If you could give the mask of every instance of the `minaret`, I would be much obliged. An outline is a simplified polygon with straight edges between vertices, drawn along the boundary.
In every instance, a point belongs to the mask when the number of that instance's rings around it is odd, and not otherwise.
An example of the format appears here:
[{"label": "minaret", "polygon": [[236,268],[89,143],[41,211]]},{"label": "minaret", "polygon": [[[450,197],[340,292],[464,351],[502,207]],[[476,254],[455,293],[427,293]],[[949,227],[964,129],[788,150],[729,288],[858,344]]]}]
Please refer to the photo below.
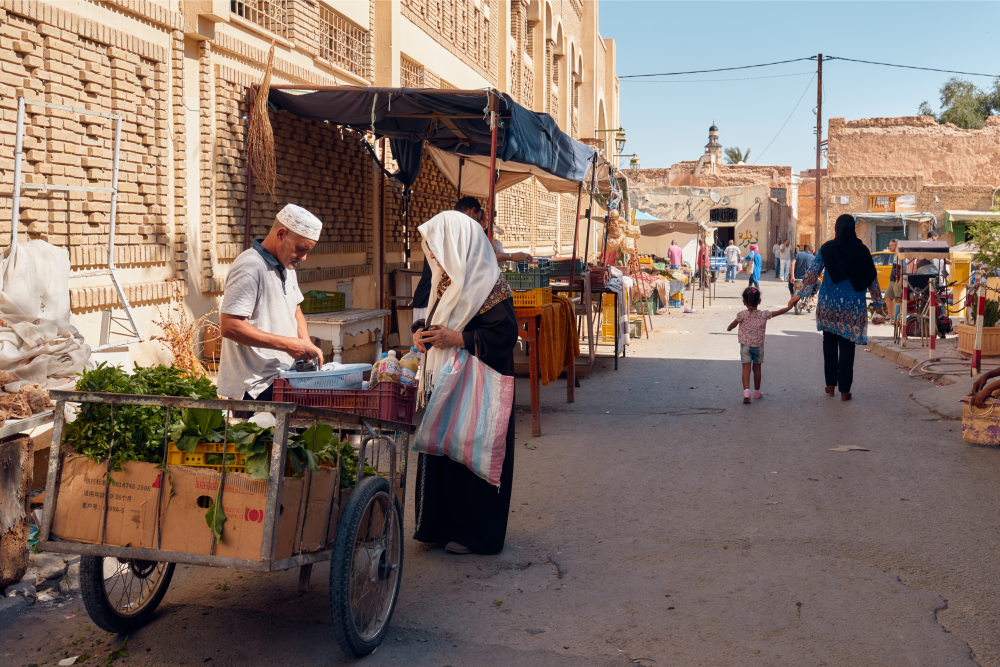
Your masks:
[{"label": "minaret", "polygon": [[709,142],[705,147],[705,153],[719,155],[722,147],[718,139],[718,127],[714,124],[709,127]]}]

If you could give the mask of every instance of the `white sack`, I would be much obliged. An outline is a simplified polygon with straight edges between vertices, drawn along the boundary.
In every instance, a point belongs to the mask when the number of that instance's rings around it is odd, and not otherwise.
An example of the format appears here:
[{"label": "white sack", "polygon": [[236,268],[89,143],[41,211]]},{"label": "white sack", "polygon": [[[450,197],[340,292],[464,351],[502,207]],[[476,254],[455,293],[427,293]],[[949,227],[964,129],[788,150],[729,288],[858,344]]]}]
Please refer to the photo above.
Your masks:
[{"label": "white sack", "polygon": [[19,244],[12,244],[0,261],[0,369],[16,373],[21,379],[36,383],[43,388],[54,388],[75,380],[75,376],[84,369],[90,358],[90,348],[72,321],[68,283],[70,264],[67,252],[40,240]]}]

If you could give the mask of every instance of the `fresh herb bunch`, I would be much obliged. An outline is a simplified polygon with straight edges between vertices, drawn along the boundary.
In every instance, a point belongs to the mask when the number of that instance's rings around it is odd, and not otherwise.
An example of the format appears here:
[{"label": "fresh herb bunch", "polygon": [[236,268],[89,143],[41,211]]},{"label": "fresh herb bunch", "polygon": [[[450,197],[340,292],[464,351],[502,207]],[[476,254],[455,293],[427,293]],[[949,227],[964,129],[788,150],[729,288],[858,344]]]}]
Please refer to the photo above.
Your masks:
[{"label": "fresh herb bunch", "polygon": [[[324,424],[316,424],[301,433],[289,437],[288,452],[293,471],[299,473],[303,466],[315,470],[319,462],[324,460],[333,465],[337,464],[338,453],[340,460],[340,488],[353,489],[357,482],[358,453],[348,440],[339,440],[335,435],[331,426]],[[365,463],[365,476],[377,476],[378,471]],[[296,459],[300,460],[296,469]]]},{"label": "fresh herb bunch", "polygon": [[[76,452],[98,462],[108,460],[110,454],[109,471],[120,471],[125,460],[158,463],[162,460],[165,420],[165,410],[160,407],[83,403],[75,420],[66,425],[62,441]],[[132,376],[117,366],[110,366],[103,362],[94,369],[81,373],[75,387],[77,391],[145,395],[179,396],[202,399],[214,399],[218,397],[214,385],[205,378],[189,377],[184,370],[171,366],[142,367],[135,365]],[[171,427],[181,422],[183,410],[176,410],[171,412]]]},{"label": "fresh herb bunch", "polygon": [[263,428],[252,422],[245,422],[230,426],[230,438],[235,445],[236,451],[245,457],[246,472],[254,479],[268,479],[270,454],[274,431],[273,427]]}]

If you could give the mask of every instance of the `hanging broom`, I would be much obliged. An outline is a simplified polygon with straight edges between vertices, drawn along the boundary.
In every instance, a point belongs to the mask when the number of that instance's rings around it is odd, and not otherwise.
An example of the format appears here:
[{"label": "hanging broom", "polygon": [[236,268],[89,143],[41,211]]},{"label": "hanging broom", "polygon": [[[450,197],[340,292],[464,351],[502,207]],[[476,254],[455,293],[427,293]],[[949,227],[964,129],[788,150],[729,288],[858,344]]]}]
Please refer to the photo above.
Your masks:
[{"label": "hanging broom", "polygon": [[248,128],[246,150],[249,172],[257,179],[257,183],[267,192],[273,202],[277,202],[274,192],[276,177],[276,173],[273,134],[268,114],[268,96],[274,56],[275,46],[272,41],[267,65],[260,83],[257,88]]}]

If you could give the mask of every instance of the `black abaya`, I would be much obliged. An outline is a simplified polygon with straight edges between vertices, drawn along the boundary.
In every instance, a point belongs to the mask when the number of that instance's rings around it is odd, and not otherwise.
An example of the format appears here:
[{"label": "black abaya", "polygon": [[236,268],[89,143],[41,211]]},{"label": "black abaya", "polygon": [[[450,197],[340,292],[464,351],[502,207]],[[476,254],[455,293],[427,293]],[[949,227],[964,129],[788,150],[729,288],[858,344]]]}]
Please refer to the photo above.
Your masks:
[{"label": "black abaya", "polygon": [[[509,513],[513,472],[515,420],[514,406],[512,403],[506,436],[505,451],[499,490],[460,463],[443,456],[418,455],[415,501],[415,539],[422,542],[443,543],[454,541],[478,553],[487,554],[499,553],[503,549]],[[473,317],[462,331],[466,349],[472,354],[476,354],[476,338],[479,338],[479,359],[491,368],[506,376],[514,376],[513,350],[518,337],[517,322],[512,300],[508,298],[487,311]]]}]

